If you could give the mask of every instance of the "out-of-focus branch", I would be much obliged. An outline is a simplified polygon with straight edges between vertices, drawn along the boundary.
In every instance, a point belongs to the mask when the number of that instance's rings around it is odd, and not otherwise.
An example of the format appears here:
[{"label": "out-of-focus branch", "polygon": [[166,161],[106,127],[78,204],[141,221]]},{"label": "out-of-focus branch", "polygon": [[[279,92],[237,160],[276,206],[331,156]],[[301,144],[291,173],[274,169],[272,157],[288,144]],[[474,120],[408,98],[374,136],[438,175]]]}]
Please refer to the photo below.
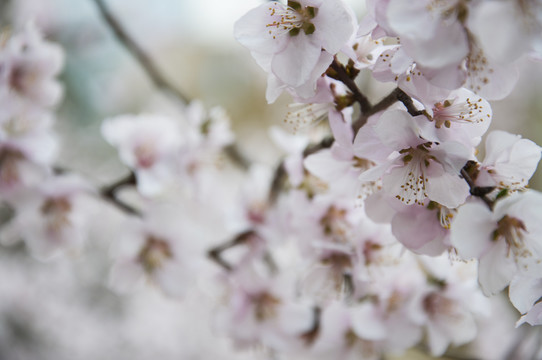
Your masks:
[{"label": "out-of-focus branch", "polygon": [[124,187],[128,186],[132,186],[136,185],[136,179],[135,175],[132,171],[127,177],[121,179],[110,185],[104,186],[99,192],[100,196],[107,201],[129,214],[134,215],[141,216],[141,214],[138,210],[131,206],[118,199],[116,195],[117,191]]},{"label": "out-of-focus branch", "polygon": [[[191,99],[166,80],[150,57],[147,54],[126,32],[117,19],[108,9],[103,0],[94,0],[101,15],[104,20],[114,33],[117,38],[139,63],[156,87],[173,95],[184,103],[189,103]],[[251,161],[244,156],[234,143],[225,149],[225,152],[232,161],[243,169],[247,169],[250,165]]]},{"label": "out-of-focus branch", "polygon": [[189,103],[190,99],[164,78],[152,60],[127,33],[114,16],[110,13],[103,0],[94,0],[101,15],[118,39],[140,64],[155,85],[159,88],[172,94],[185,103]]},{"label": "out-of-focus branch", "polygon": [[222,253],[229,249],[244,243],[248,241],[255,234],[253,230],[249,230],[239,234],[231,240],[227,242],[214,247],[207,252],[209,258],[219,265],[227,271],[231,271],[235,268],[223,258]]}]

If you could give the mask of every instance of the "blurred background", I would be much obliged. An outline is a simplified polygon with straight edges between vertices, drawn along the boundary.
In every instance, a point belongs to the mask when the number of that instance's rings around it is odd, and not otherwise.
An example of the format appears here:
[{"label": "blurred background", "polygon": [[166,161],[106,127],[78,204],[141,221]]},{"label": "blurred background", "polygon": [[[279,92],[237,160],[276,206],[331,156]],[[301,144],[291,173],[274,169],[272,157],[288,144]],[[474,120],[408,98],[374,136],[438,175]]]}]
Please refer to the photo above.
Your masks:
[{"label": "blurred background", "polygon": [[[197,294],[180,303],[166,298],[155,289],[147,288],[129,296],[116,295],[104,285],[110,263],[104,257],[108,244],[96,232],[95,240],[83,256],[77,256],[52,263],[41,263],[29,257],[21,247],[0,248],[0,360],[53,359],[57,360],[100,359],[254,359],[256,355],[236,354],[226,339],[216,340],[209,328],[210,317]],[[154,61],[163,75],[190,99],[200,99],[208,107],[219,105],[227,109],[242,150],[253,159],[270,164],[276,163],[279,153],[267,136],[269,125],[281,126],[290,98],[283,94],[273,106],[265,102],[266,76],[251,58],[249,52],[233,39],[233,23],[247,11],[263,2],[256,0],[106,0],[106,5],[117,20]],[[58,111],[57,130],[61,135],[63,147],[59,165],[82,172],[98,183],[110,181],[124,171],[113,149],[102,140],[99,129],[104,118],[118,114],[148,112],[160,97],[146,74],[128,51],[118,42],[98,11],[94,0],[4,0],[0,2],[3,29],[15,31],[33,20],[49,40],[59,43],[66,51],[66,63],[61,79],[65,86],[65,98]],[[522,74],[516,89],[506,100],[492,103],[494,116],[491,129],[502,129],[525,136],[542,144],[542,64],[524,60],[521,65]],[[385,95],[392,85],[375,83],[369,76],[361,76],[360,86],[373,101]],[[363,14],[363,0],[348,0],[360,19]],[[532,182],[532,188],[542,189],[542,176],[539,170]],[[512,325],[516,314],[503,311],[502,317],[510,316]]]}]

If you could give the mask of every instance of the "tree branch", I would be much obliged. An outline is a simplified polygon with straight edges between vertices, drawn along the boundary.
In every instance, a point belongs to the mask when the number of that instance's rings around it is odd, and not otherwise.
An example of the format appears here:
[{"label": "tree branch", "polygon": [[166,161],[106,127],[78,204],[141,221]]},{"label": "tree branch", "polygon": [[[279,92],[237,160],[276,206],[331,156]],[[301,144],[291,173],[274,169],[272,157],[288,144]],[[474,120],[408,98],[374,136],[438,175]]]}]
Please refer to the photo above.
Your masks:
[{"label": "tree branch", "polygon": [[471,195],[481,198],[486,204],[492,211],[495,204],[495,201],[492,200],[486,195],[490,192],[494,190],[494,187],[477,187],[468,172],[465,168],[462,168],[460,173],[470,187],[470,191]]},{"label": "tree branch", "polygon": [[361,93],[355,82],[349,75],[345,67],[340,63],[335,58],[329,67],[334,71],[327,75],[331,77],[342,82],[352,93],[354,98],[360,105],[362,113],[368,112],[371,107],[369,100]]},{"label": "tree branch", "polygon": [[110,185],[104,187],[99,191],[99,195],[104,199],[129,214],[134,215],[141,216],[141,214],[138,210],[131,206],[123,202],[117,198],[116,193],[122,188],[128,186],[136,186],[136,178],[134,173],[130,171],[130,174],[124,178],[121,179]]},{"label": "tree branch", "polygon": [[152,60],[127,33],[114,16],[110,13],[103,0],[94,0],[102,17],[114,33],[117,38],[139,63],[148,75],[155,86],[172,94],[185,103],[187,103],[191,100],[181,92],[164,78]]},{"label": "tree branch", "polygon": [[[119,41],[132,55],[138,62],[156,87],[173,95],[184,103],[189,103],[190,99],[169,82],[165,78],[158,69],[156,65],[143,49],[130,37],[118,21],[111,13],[105,5],[104,0],[94,0],[101,15],[104,20],[111,29]],[[239,150],[236,145],[233,144],[224,149],[225,153],[238,165],[243,169],[247,169],[251,163]]]}]

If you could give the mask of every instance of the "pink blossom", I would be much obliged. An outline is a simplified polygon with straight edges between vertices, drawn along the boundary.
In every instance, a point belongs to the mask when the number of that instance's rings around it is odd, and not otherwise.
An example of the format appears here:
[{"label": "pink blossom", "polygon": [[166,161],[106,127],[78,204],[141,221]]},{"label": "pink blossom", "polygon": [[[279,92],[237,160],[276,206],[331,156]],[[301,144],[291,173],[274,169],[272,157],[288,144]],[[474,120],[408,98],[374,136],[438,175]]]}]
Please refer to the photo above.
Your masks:
[{"label": "pink blossom", "polygon": [[[263,69],[275,76],[278,84],[294,88],[300,87],[310,79],[309,88],[313,87],[316,80],[325,70],[331,62],[332,58],[350,38],[355,30],[355,19],[351,10],[340,0],[325,1],[317,0],[302,0],[298,1],[288,1],[288,6],[278,2],[266,3],[250,11],[235,23],[234,33],[240,43],[249,48],[254,58]],[[326,56],[322,67],[318,65],[321,58],[322,49],[331,56]],[[268,100],[274,101],[275,96],[268,94]],[[315,68],[321,68],[316,75],[312,72]]]},{"label": "pink blossom", "polygon": [[450,241],[463,259],[479,258],[479,282],[485,294],[495,294],[507,286],[516,274],[520,274],[532,277],[542,277],[542,266],[540,262],[542,255],[542,247],[538,236],[542,222],[540,218],[542,202],[542,195],[534,191],[528,191],[523,193],[515,193],[504,199],[498,200],[493,211],[490,211],[486,205],[477,201],[470,202],[459,208],[456,218],[452,224]]}]

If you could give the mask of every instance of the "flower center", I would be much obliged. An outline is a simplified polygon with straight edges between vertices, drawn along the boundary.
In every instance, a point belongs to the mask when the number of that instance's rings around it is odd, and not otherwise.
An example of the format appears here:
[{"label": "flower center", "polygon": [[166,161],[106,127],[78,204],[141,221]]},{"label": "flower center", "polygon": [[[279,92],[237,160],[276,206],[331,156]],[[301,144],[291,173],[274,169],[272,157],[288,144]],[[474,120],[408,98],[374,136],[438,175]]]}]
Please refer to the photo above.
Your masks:
[{"label": "flower center", "polygon": [[424,170],[430,166],[430,160],[436,161],[435,157],[429,154],[429,149],[432,145],[431,141],[418,146],[415,148],[409,148],[401,150],[400,153],[404,156],[401,158],[407,171],[404,172],[404,179],[402,179],[399,192],[395,197],[408,205],[413,202],[416,204],[423,205],[425,198],[428,196],[426,192],[426,184],[428,181]]},{"label": "flower center", "polygon": [[435,127],[440,129],[443,125],[447,128],[450,128],[452,123],[479,123],[491,117],[489,113],[486,113],[483,105],[482,104],[482,99],[474,100],[467,98],[465,103],[455,103],[455,100],[446,100],[443,102],[436,103],[433,108],[433,119],[435,122]]},{"label": "flower center", "polygon": [[315,27],[311,20],[316,17],[319,9],[311,6],[303,7],[299,2],[293,1],[288,1],[287,7],[277,3],[274,3],[269,7],[270,15],[273,21],[265,26],[269,29],[269,34],[275,39],[288,33],[291,36],[297,36],[302,30],[307,35],[313,34],[315,31]]},{"label": "flower center", "polygon": [[13,186],[21,181],[20,175],[18,167],[18,163],[26,157],[20,152],[15,150],[7,149],[2,149],[0,152],[0,185],[7,186]]},{"label": "flower center", "polygon": [[166,241],[155,237],[151,235],[147,239],[145,244],[140,251],[138,255],[137,259],[143,267],[145,271],[149,274],[153,273],[157,268],[161,267],[164,261],[173,257],[173,254],[169,245]]},{"label": "flower center", "polygon": [[506,242],[509,254],[511,250],[515,257],[528,257],[532,255],[529,249],[526,248],[523,239],[523,235],[527,230],[523,222],[516,218],[506,215],[498,221],[496,229],[493,234],[493,240],[496,240],[502,237]]},{"label": "flower center", "polygon": [[45,201],[42,205],[40,209],[46,220],[47,230],[52,233],[57,233],[70,224],[68,216],[72,209],[72,205],[68,199],[64,197],[59,197],[57,198],[50,198]]},{"label": "flower center", "polygon": [[252,300],[254,307],[254,313],[257,320],[261,322],[275,317],[277,312],[277,307],[281,302],[281,300],[266,292],[263,292],[253,297]]},{"label": "flower center", "polygon": [[288,106],[291,108],[295,108],[295,110],[288,112],[284,120],[284,122],[293,127],[294,133],[301,129],[304,129],[310,126],[315,125],[328,116],[329,110],[335,107],[333,103],[308,104],[298,103],[293,103]]}]

